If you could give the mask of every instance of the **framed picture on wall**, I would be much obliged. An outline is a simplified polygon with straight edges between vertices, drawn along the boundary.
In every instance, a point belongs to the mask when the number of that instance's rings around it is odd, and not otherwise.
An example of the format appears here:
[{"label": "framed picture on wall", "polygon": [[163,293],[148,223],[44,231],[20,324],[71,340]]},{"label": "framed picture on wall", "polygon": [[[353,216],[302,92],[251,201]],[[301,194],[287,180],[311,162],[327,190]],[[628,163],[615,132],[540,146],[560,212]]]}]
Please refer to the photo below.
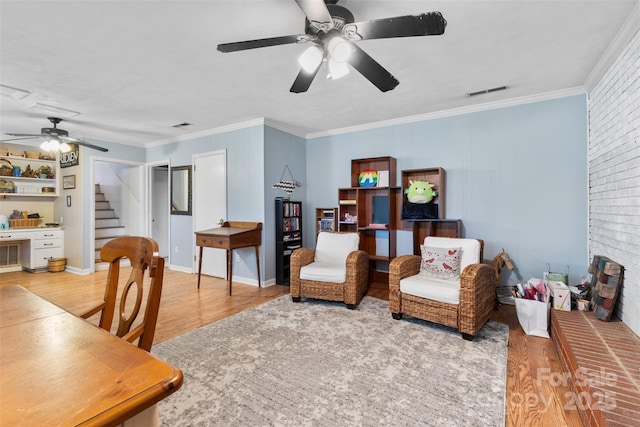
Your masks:
[{"label": "framed picture on wall", "polygon": [[76,186],[75,175],[69,175],[67,176],[63,176],[62,181],[63,189],[75,189]]}]

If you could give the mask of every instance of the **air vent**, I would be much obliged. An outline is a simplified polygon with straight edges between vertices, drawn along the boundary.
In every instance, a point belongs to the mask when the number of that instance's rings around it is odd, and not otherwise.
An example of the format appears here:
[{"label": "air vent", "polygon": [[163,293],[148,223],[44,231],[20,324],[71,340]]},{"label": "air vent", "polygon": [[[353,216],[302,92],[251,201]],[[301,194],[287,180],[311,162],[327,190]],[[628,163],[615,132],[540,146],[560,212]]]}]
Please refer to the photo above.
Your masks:
[{"label": "air vent", "polygon": [[24,98],[30,94],[30,92],[25,90],[1,84],[0,85],[0,94],[10,97],[14,99],[19,100]]},{"label": "air vent", "polygon": [[190,126],[193,124],[186,122],[184,122],[171,126],[175,128],[180,128]]},{"label": "air vent", "polygon": [[466,94],[470,97],[479,95],[484,94],[486,94],[498,91],[506,90],[509,86],[499,86],[501,87],[497,87],[489,89],[473,92]]},{"label": "air vent", "polygon": [[30,106],[30,108],[40,112],[44,113],[58,117],[72,118],[77,116],[82,113],[75,111],[55,106],[41,103],[37,103]]}]

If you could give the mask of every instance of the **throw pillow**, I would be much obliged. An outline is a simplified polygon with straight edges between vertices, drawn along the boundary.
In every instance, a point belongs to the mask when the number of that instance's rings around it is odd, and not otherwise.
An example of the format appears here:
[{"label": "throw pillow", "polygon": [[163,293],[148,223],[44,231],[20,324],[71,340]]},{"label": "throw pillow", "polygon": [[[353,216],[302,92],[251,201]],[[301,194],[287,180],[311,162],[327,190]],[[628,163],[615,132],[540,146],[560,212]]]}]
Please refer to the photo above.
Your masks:
[{"label": "throw pillow", "polygon": [[421,244],[421,252],[422,256],[420,272],[425,275],[445,279],[455,278],[460,275],[460,270],[461,248],[444,248],[428,247]]}]

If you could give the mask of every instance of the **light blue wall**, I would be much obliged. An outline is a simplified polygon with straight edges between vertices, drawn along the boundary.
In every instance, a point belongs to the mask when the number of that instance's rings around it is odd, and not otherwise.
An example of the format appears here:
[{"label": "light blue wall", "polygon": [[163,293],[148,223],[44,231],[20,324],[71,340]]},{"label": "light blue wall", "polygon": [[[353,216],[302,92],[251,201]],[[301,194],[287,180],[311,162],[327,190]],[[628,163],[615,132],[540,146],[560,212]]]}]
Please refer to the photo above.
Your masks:
[{"label": "light blue wall", "polygon": [[[151,148],[147,150],[147,163],[170,159],[171,166],[192,165],[192,155],[226,149],[227,167],[227,219],[234,221],[247,221],[264,222],[264,194],[261,190],[264,186],[264,138],[263,125],[251,127]],[[192,267],[195,248],[193,236],[193,225],[192,216],[171,215],[171,225],[170,248],[178,247],[178,253],[172,250],[171,264],[188,269]],[[252,247],[233,252],[240,255],[240,262],[234,262],[234,276],[250,278],[255,278],[255,256]],[[260,250],[263,260],[265,248],[263,244]]]},{"label": "light blue wall", "polygon": [[[275,267],[276,262],[275,253],[275,197],[288,197],[292,200],[303,202],[303,219],[313,215],[307,206],[306,191],[306,148],[304,139],[267,126],[265,126],[265,141],[264,160],[265,182],[264,188],[265,212],[265,238],[263,242],[266,254],[264,268],[266,280],[275,279],[276,274]],[[296,181],[301,183],[300,187],[295,189],[290,196],[281,189],[273,189],[272,185],[280,181],[286,164]],[[303,241],[313,242],[314,238],[309,239],[309,233],[314,234],[314,228],[303,227]],[[291,179],[288,173],[284,177],[285,181]]]},{"label": "light blue wall", "polygon": [[[585,274],[589,263],[587,248],[587,124],[586,97],[581,95],[554,100],[338,135],[306,140],[273,128],[261,125],[147,149],[145,161],[152,162],[170,159],[172,167],[191,164],[193,154],[227,149],[228,217],[233,220],[260,221],[264,226],[261,254],[262,281],[275,278],[274,197],[287,195],[270,187],[281,178],[283,167],[288,164],[294,176],[302,185],[290,198],[304,202],[304,244],[309,247],[315,244],[315,208],[337,206],[337,188],[350,186],[350,167],[352,159],[393,155],[398,161],[398,183],[403,169],[441,167],[446,170],[446,217],[462,219],[464,236],[485,239],[485,260],[490,260],[503,248],[509,252],[522,278],[540,277],[548,262],[553,270],[569,269],[572,283]],[[179,253],[172,256],[172,264],[191,269],[194,251],[192,216],[171,216],[171,247],[179,246]],[[234,272],[241,277],[255,278],[253,250],[241,250],[241,262],[234,264]],[[143,151],[114,145],[108,155],[118,159],[139,160]],[[397,254],[412,252],[411,232],[398,231]],[[503,281],[514,283],[520,279],[512,274]]]},{"label": "light blue wall", "polygon": [[[446,172],[446,218],[462,219],[464,236],[485,239],[485,260],[490,260],[503,248],[509,253],[523,279],[541,276],[548,262],[553,270],[564,270],[569,267],[572,282],[586,274],[589,263],[587,249],[587,124],[586,97],[581,95],[554,100],[333,136],[307,140],[307,202],[305,228],[313,228],[312,208],[337,206],[337,188],[350,186],[350,167],[352,159],[393,155],[397,160],[397,183],[401,182],[401,170],[435,167],[443,167]],[[398,231],[398,255],[412,252],[412,237],[410,232]],[[514,283],[519,280],[514,274],[502,280]],[[312,246],[313,242],[306,240],[306,246]]]}]

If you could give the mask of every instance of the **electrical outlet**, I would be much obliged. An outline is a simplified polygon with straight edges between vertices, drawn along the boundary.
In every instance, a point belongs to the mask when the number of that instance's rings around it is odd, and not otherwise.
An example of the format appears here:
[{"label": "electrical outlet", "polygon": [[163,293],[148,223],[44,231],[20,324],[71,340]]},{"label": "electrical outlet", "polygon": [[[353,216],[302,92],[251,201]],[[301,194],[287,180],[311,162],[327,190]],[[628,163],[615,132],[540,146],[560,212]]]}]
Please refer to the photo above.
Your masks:
[{"label": "electrical outlet", "polygon": [[240,262],[240,257],[238,253],[234,253],[234,262]]},{"label": "electrical outlet", "polygon": [[179,252],[179,247],[176,245],[174,249],[174,252],[177,253]]},{"label": "electrical outlet", "polygon": [[60,218],[60,222],[59,220],[60,224],[61,224],[65,223],[64,222],[62,215]]}]

